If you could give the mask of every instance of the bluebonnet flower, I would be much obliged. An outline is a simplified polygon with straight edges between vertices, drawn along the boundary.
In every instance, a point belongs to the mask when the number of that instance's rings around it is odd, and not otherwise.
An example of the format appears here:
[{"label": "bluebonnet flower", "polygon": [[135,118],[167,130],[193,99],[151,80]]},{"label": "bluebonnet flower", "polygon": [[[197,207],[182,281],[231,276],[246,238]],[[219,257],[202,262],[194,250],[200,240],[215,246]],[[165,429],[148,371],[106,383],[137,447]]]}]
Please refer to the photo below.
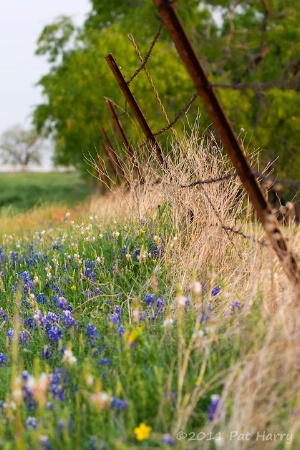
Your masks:
[{"label": "bluebonnet flower", "polygon": [[125,329],[124,325],[120,325],[118,328],[118,333],[121,337],[122,336],[125,330]]},{"label": "bluebonnet flower", "polygon": [[24,283],[24,289],[23,287],[24,294],[27,294],[34,290],[35,286],[34,282],[31,280],[31,276],[29,272],[27,271],[23,271],[25,272],[20,272],[19,271],[18,276]]},{"label": "bluebonnet flower", "polygon": [[7,358],[1,351],[0,356],[0,367],[6,364],[7,362]]},{"label": "bluebonnet flower", "polygon": [[27,370],[25,370],[23,371],[21,376],[23,381],[27,381],[29,378],[29,374]]},{"label": "bluebonnet flower", "polygon": [[39,293],[36,298],[37,302],[42,304],[46,304],[47,300],[45,294],[41,293]]},{"label": "bluebonnet flower", "polygon": [[55,327],[51,327],[47,332],[48,336],[52,341],[57,342],[61,338],[62,334],[61,330],[59,328]]},{"label": "bluebonnet flower", "polygon": [[52,312],[48,312],[46,318],[47,322],[51,323],[52,324],[57,324],[59,322],[59,318],[56,314]]},{"label": "bluebonnet flower", "polygon": [[211,395],[211,399],[207,409],[210,422],[220,417],[220,409],[221,403],[220,396],[218,395]]},{"label": "bluebonnet flower", "polygon": [[164,248],[162,247],[158,247],[154,249],[151,252],[151,256],[154,260],[155,259],[161,258],[164,252]]},{"label": "bluebonnet flower", "polygon": [[134,253],[135,253],[136,256],[140,256],[140,248],[137,248]]},{"label": "bluebonnet flower", "polygon": [[144,299],[144,301],[145,301],[147,305],[152,305],[154,302],[154,295],[152,294],[147,294]]},{"label": "bluebonnet flower", "polygon": [[91,347],[95,347],[97,343],[100,338],[100,334],[96,327],[94,325],[90,324],[89,324],[85,327],[86,329],[86,334],[88,342]]},{"label": "bluebonnet flower", "polygon": [[73,313],[68,310],[64,310],[66,311],[63,311],[61,321],[66,328],[69,328],[76,325],[76,321],[73,317],[72,314]]},{"label": "bluebonnet flower", "polygon": [[89,439],[88,448],[90,450],[106,450],[107,448],[106,444],[105,443],[102,439],[96,437],[92,437]]},{"label": "bluebonnet flower", "polygon": [[36,418],[34,417],[29,417],[26,419],[25,426],[26,428],[30,428],[37,429],[38,422]]},{"label": "bluebonnet flower", "polygon": [[3,252],[3,250],[4,249],[0,248],[0,265],[5,265],[7,257],[6,256]]},{"label": "bluebonnet flower", "polygon": [[241,304],[239,301],[234,301],[231,306],[231,310],[233,314],[234,313],[238,310],[242,309],[242,305]]},{"label": "bluebonnet flower", "polygon": [[38,440],[40,444],[42,449],[45,450],[51,450],[51,443],[48,436],[44,435],[40,435],[38,439]]},{"label": "bluebonnet flower", "polygon": [[97,274],[94,272],[93,271],[91,268],[87,268],[84,272],[85,277],[90,279],[93,280],[97,277]]},{"label": "bluebonnet flower", "polygon": [[122,307],[117,305],[115,305],[114,308],[114,313],[118,315],[120,315],[122,312]]},{"label": "bluebonnet flower", "polygon": [[36,320],[32,317],[30,317],[26,319],[25,322],[29,328],[33,329],[37,327],[37,325]]},{"label": "bluebonnet flower", "polygon": [[2,319],[4,321],[8,319],[8,315],[6,314],[5,313],[3,309],[1,307],[0,309],[0,319]]},{"label": "bluebonnet flower", "polygon": [[24,331],[20,331],[18,337],[20,346],[21,345],[22,345],[26,346],[28,342],[29,338],[29,335]]},{"label": "bluebonnet flower", "polygon": [[15,268],[17,264],[19,259],[19,255],[18,252],[12,251],[10,254],[10,259],[11,263]]},{"label": "bluebonnet flower", "polygon": [[11,328],[10,328],[7,330],[6,337],[8,337],[10,341],[13,337],[14,335],[14,330]]},{"label": "bluebonnet flower", "polygon": [[117,409],[122,410],[126,410],[128,407],[128,402],[125,400],[118,399],[117,397],[112,397],[111,400],[111,407]]},{"label": "bluebonnet flower", "polygon": [[118,325],[120,324],[120,319],[119,315],[115,314],[111,314],[108,318],[108,321],[113,324]]},{"label": "bluebonnet flower", "polygon": [[221,290],[222,289],[218,286],[217,286],[213,288],[211,292],[211,295],[214,296],[218,295]]},{"label": "bluebonnet flower", "polygon": [[60,309],[66,310],[68,306],[68,303],[65,297],[61,296],[60,298],[59,296],[57,303]]},{"label": "bluebonnet flower", "polygon": [[58,398],[56,399],[63,400],[64,398],[64,391],[66,379],[63,377],[63,373],[62,370],[56,367],[51,377],[52,377],[49,389],[53,396],[53,398]]},{"label": "bluebonnet flower", "polygon": [[98,363],[99,365],[112,364],[112,363],[111,359],[107,358],[105,358],[101,359]]},{"label": "bluebonnet flower", "polygon": [[156,304],[157,308],[164,308],[165,304],[164,305],[164,301],[163,299],[159,297],[156,301]]},{"label": "bluebonnet flower", "polygon": [[47,359],[51,358],[52,355],[50,350],[49,347],[47,347],[47,346],[43,348],[42,351],[42,357],[43,359]]},{"label": "bluebonnet flower", "polygon": [[100,288],[95,288],[94,291],[94,295],[99,295],[101,292]]},{"label": "bluebonnet flower", "polygon": [[170,446],[173,446],[175,443],[175,441],[170,434],[164,434],[161,441],[163,441],[161,442]]}]

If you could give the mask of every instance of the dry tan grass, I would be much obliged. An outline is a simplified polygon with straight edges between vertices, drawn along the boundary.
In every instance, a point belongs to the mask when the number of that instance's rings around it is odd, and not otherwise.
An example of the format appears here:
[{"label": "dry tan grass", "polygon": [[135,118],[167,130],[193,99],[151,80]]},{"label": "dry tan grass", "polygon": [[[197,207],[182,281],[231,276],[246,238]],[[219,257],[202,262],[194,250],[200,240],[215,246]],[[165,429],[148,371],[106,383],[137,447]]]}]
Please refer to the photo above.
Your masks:
[{"label": "dry tan grass", "polygon": [[[223,402],[229,406],[217,428],[224,435],[223,449],[279,449],[279,438],[270,440],[255,439],[256,433],[291,433],[294,441],[287,448],[300,448],[299,428],[300,424],[299,372],[300,366],[300,306],[295,300],[293,290],[271,246],[264,247],[240,236],[224,230],[223,226],[232,227],[258,240],[264,239],[263,229],[255,221],[244,195],[239,195],[241,188],[240,182],[233,178],[214,184],[207,184],[184,189],[178,186],[200,179],[218,178],[231,170],[227,158],[211,136],[208,140],[198,136],[200,130],[196,127],[180,141],[172,144],[168,161],[172,176],[171,182],[166,176],[161,184],[154,184],[157,175],[150,158],[142,168],[147,183],[141,187],[131,179],[130,168],[126,168],[132,190],[120,189],[101,199],[94,199],[91,204],[91,210],[109,221],[115,217],[141,220],[145,217],[157,218],[159,209],[165,208],[162,220],[168,221],[168,235],[164,235],[165,257],[173,260],[169,275],[174,292],[178,283],[184,286],[190,281],[192,274],[212,287],[220,277],[223,282],[222,303],[219,307],[216,328],[223,327],[227,319],[225,313],[235,299],[242,303],[243,309],[238,319],[232,323],[229,333],[239,336],[244,345],[240,360],[231,367],[224,378]],[[284,230],[293,249],[297,252],[300,247],[300,234],[297,227],[292,222]],[[259,305],[259,316],[253,327],[240,326],[241,322],[251,323],[254,303]],[[255,436],[249,441],[229,438],[232,430],[244,434],[248,432]],[[209,442],[201,441],[201,448],[211,448]],[[184,448],[198,448],[199,444],[191,443]],[[174,235],[178,239],[174,246]]]}]

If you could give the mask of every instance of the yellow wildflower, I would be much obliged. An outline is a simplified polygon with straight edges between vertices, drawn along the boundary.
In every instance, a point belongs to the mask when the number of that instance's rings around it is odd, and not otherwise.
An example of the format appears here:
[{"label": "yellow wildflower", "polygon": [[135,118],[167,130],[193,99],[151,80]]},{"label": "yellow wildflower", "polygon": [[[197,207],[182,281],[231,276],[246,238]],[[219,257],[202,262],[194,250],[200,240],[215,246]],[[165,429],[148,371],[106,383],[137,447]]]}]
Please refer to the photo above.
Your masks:
[{"label": "yellow wildflower", "polygon": [[74,291],[76,290],[76,285],[73,284],[71,287],[71,290]]},{"label": "yellow wildflower", "polygon": [[139,426],[134,429],[134,432],[137,440],[140,441],[147,439],[148,439],[152,429],[151,427],[146,425],[145,423],[141,423]]},{"label": "yellow wildflower", "polygon": [[141,332],[142,331],[142,327],[138,326],[138,327],[135,328],[137,329],[132,330],[129,335],[128,338],[128,344],[131,345],[132,345],[138,336]]}]

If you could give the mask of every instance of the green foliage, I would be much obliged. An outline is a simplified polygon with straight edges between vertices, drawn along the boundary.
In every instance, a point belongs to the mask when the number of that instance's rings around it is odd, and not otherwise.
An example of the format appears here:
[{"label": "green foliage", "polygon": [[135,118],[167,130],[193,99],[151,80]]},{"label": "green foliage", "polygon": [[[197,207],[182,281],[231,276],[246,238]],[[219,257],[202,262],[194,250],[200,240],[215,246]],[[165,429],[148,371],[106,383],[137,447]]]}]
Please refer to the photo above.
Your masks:
[{"label": "green foliage", "polygon": [[37,205],[46,204],[48,205],[60,203],[70,206],[75,206],[79,201],[83,201],[88,195],[92,193],[93,186],[81,180],[79,174],[70,172],[71,173],[24,173],[0,174],[0,208],[10,208],[17,212],[24,211]]},{"label": "green foliage", "polygon": [[[191,0],[177,2],[178,12],[208,73],[212,82],[226,85],[231,88],[220,90],[220,96],[237,133],[241,127],[245,129],[253,147],[262,148],[262,159],[265,164],[279,157],[275,164],[281,175],[299,176],[298,142],[300,137],[299,102],[299,54],[298,25],[300,21],[300,9],[282,0],[274,2],[244,1],[234,4],[227,0],[208,0],[204,2]],[[38,42],[37,54],[45,55],[51,63],[51,70],[40,81],[46,101],[35,109],[34,120],[37,127],[53,134],[56,142],[56,160],[61,163],[73,163],[84,170],[83,153],[95,155],[102,138],[99,131],[100,126],[107,126],[109,117],[103,101],[104,96],[110,97],[122,106],[125,101],[104,58],[109,53],[113,53],[128,80],[140,62],[131,45],[126,38],[128,33],[133,34],[143,54],[147,52],[158,26],[157,13],[151,0],[104,1],[93,0],[89,16],[81,30],[76,30],[69,19],[63,17],[45,28]],[[194,89],[168,38],[167,33],[163,31],[160,41],[155,47],[148,66],[158,91],[171,120],[190,98]],[[162,116],[145,75],[141,73],[131,86],[140,105],[154,130],[161,129]],[[134,144],[137,140],[136,131],[124,120],[124,126]]]}]

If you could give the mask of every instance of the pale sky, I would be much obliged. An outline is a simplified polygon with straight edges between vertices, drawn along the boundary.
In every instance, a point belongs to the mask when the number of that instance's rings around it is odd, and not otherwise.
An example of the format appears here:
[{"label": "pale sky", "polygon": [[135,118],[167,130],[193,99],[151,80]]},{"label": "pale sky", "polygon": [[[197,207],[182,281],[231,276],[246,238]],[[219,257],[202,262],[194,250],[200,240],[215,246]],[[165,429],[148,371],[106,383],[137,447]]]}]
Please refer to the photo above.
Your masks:
[{"label": "pale sky", "polygon": [[41,102],[41,93],[39,88],[35,86],[40,77],[48,72],[49,68],[45,57],[35,55],[36,41],[44,26],[52,22],[54,18],[60,15],[68,15],[72,17],[76,24],[81,24],[90,10],[89,0],[1,0],[0,13],[0,134],[8,128],[18,123],[25,126],[30,126],[30,115],[35,105]]}]

